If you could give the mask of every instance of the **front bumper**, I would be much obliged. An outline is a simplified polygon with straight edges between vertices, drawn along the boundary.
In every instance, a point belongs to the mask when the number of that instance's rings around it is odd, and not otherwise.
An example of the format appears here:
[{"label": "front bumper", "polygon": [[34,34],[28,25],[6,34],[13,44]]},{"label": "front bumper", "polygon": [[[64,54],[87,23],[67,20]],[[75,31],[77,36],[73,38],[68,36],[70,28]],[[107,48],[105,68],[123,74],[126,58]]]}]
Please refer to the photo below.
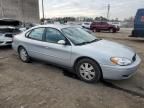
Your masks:
[{"label": "front bumper", "polygon": [[137,54],[136,57],[136,61],[131,64],[132,65],[124,66],[113,66],[103,65],[101,66],[103,75],[103,78],[106,79],[117,80],[126,79],[130,77],[135,73],[136,73],[137,70],[140,64],[141,60],[139,56]]}]

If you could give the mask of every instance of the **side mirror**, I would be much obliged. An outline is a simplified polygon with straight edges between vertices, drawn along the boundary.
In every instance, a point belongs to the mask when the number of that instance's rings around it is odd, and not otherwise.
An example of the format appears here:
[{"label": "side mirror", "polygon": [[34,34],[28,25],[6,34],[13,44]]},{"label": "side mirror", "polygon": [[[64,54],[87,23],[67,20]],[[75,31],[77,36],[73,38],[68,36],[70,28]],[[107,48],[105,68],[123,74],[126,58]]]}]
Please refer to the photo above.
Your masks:
[{"label": "side mirror", "polygon": [[60,40],[59,39],[58,44],[65,45],[66,44],[65,40]]}]

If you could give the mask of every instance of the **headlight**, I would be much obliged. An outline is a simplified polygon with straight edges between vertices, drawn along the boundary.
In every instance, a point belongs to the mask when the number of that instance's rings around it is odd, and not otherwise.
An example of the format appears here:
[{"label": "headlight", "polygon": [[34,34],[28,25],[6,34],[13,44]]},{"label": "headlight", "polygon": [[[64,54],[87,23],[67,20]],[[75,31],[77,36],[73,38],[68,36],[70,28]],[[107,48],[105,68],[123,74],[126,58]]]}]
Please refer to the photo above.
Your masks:
[{"label": "headlight", "polygon": [[113,57],[109,60],[111,60],[112,64],[121,65],[119,66],[124,66],[128,65],[132,63],[132,61],[126,58],[118,57]]}]

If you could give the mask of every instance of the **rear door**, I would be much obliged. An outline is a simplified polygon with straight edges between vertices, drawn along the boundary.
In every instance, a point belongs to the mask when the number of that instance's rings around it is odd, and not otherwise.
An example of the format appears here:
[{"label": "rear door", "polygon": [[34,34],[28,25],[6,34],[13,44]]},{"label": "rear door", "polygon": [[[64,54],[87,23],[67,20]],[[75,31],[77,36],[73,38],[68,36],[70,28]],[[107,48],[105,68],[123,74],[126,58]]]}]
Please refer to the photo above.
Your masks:
[{"label": "rear door", "polygon": [[30,56],[35,58],[42,59],[43,59],[43,54],[41,50],[42,50],[43,46],[43,41],[44,37],[43,39],[45,28],[43,28],[39,27],[41,28],[36,28],[30,31],[26,34],[26,38],[27,36],[25,43],[26,41],[25,46],[27,46],[27,49]]}]

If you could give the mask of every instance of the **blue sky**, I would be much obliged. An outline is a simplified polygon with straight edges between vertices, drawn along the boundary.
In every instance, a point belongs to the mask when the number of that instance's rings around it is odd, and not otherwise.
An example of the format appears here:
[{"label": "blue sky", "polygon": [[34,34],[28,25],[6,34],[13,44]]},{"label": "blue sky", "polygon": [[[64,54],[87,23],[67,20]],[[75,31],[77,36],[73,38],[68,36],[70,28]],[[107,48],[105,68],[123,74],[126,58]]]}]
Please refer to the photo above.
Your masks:
[{"label": "blue sky", "polygon": [[[75,16],[73,17],[84,16],[96,18],[94,17],[99,16],[105,16],[106,18],[107,6],[109,3],[111,6],[110,14],[110,18],[116,18],[123,19],[132,16],[134,16],[138,8],[144,8],[144,0],[44,0],[45,17],[47,18],[58,17]],[[40,17],[42,17],[41,6],[41,0],[39,0],[40,13]]]}]

